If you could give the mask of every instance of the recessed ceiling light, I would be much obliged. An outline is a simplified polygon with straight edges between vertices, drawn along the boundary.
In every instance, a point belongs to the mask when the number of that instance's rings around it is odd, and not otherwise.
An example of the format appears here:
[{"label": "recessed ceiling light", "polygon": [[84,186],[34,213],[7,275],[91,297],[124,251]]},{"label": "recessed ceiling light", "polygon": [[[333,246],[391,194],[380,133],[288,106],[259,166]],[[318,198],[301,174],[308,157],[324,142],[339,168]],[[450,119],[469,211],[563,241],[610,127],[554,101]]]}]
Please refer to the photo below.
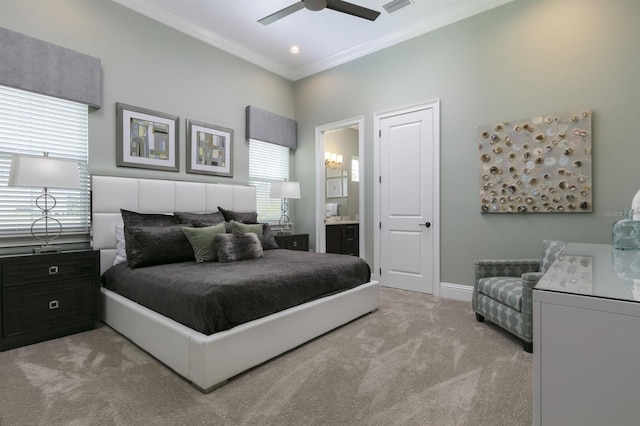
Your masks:
[{"label": "recessed ceiling light", "polygon": [[300,52],[300,50],[298,46],[294,45],[289,49],[289,52],[292,54],[299,54]]}]

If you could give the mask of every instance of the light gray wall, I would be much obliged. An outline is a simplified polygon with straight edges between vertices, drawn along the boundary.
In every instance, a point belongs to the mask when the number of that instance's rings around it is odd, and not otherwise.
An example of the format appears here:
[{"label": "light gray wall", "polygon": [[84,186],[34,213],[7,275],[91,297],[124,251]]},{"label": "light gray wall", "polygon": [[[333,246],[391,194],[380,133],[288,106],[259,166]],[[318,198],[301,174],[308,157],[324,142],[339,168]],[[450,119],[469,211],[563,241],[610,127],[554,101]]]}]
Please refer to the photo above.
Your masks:
[{"label": "light gray wall", "polygon": [[[441,224],[441,281],[471,285],[473,281],[473,261],[482,258],[539,257],[542,239],[555,238],[569,241],[610,243],[610,226],[616,219],[611,213],[627,208],[640,185],[638,116],[640,99],[640,58],[638,54],[640,3],[636,0],[519,0],[295,83],[296,115],[299,127],[299,147],[295,159],[303,193],[313,193],[314,169],[308,166],[314,162],[314,126],[365,114],[365,151],[364,155],[366,212],[373,212],[373,191],[372,158],[374,138],[372,134],[374,113],[436,99],[441,99]],[[481,215],[478,202],[478,125],[575,110],[593,109],[593,213],[508,215]],[[314,230],[314,200],[307,200],[296,212],[297,229]],[[371,263],[373,259],[373,214],[366,214],[366,258]]]},{"label": "light gray wall", "polygon": [[[610,225],[616,218],[609,214],[626,208],[640,185],[637,162],[640,154],[636,121],[640,96],[640,60],[636,46],[640,38],[640,3],[635,0],[520,0],[300,81],[295,84],[126,9],[108,0],[0,0],[0,26],[101,58],[103,71],[103,109],[90,113],[90,173],[98,174],[243,183],[248,182],[248,146],[244,139],[244,106],[250,104],[297,120],[299,143],[295,156],[293,177],[301,183],[302,194],[314,194],[315,126],[365,114],[365,149],[364,158],[365,176],[367,261],[373,261],[373,215],[372,134],[374,113],[436,99],[441,99],[441,281],[472,285],[474,259],[492,257],[537,257],[542,238],[605,243],[610,241]],[[478,187],[477,130],[479,125],[584,108],[593,109],[594,213],[512,216],[480,215],[477,199]],[[185,117],[235,129],[234,179],[115,167],[115,106],[117,101],[181,116],[180,169],[185,168]],[[292,202],[297,231],[315,235],[315,197]]]},{"label": "light gray wall", "polygon": [[[91,174],[98,174],[248,184],[248,144],[245,140],[245,105],[253,105],[294,119],[293,83],[281,77],[129,10],[109,0],[0,0],[0,26],[68,48],[100,58],[102,62],[103,83],[103,108],[89,113],[89,170]],[[180,116],[180,172],[176,173],[116,167],[115,130],[116,101]],[[229,178],[185,174],[185,118],[197,120],[234,129],[234,178]]]}]

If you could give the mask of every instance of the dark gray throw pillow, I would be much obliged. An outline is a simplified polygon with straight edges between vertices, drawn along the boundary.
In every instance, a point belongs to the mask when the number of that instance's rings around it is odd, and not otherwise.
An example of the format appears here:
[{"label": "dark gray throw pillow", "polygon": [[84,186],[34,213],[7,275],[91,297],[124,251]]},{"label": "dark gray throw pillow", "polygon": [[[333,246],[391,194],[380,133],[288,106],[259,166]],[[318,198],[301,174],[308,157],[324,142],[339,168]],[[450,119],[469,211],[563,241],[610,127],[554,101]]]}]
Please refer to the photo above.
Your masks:
[{"label": "dark gray throw pillow", "polygon": [[123,209],[121,209],[121,214],[123,221],[125,233],[125,249],[127,256],[131,249],[129,240],[126,236],[126,229],[131,226],[149,226],[156,227],[177,225],[179,223],[176,217],[172,215],[153,213],[140,213]]},{"label": "dark gray throw pillow", "polygon": [[[211,226],[225,221],[224,216],[218,210],[217,212],[205,213],[179,212],[174,212],[174,215],[177,219],[179,223],[184,224],[189,223],[193,224],[197,224],[207,226]],[[204,227],[202,226],[195,226],[198,227]]]},{"label": "dark gray throw pillow", "polygon": [[179,223],[176,217],[172,215],[149,213],[140,213],[123,209],[120,210],[125,228],[128,226],[165,226],[176,225]]},{"label": "dark gray throw pillow", "polygon": [[225,221],[229,222],[233,220],[239,222],[249,224],[254,224],[258,223],[257,219],[258,215],[256,211],[246,212],[240,212],[229,210],[223,208],[218,206],[218,209],[224,217]]},{"label": "dark gray throw pillow", "polygon": [[272,229],[268,223],[263,223],[263,233],[260,239],[264,250],[279,249],[279,247],[275,239]]},{"label": "dark gray throw pillow", "polygon": [[134,268],[195,260],[194,252],[187,238],[182,230],[183,225],[173,225],[171,226],[130,226],[125,228],[125,237],[127,244],[127,261],[129,267]]},{"label": "dark gray throw pillow", "polygon": [[[191,223],[191,226],[195,228],[202,228],[212,226],[214,226],[206,222],[201,222],[195,221]],[[232,231],[232,226],[231,222],[220,222],[225,224],[225,232],[227,233],[231,233]]]},{"label": "dark gray throw pillow", "polygon": [[260,258],[264,255],[262,246],[256,233],[236,233],[226,234],[217,234],[214,238],[218,253],[218,262],[231,262],[243,260]]}]

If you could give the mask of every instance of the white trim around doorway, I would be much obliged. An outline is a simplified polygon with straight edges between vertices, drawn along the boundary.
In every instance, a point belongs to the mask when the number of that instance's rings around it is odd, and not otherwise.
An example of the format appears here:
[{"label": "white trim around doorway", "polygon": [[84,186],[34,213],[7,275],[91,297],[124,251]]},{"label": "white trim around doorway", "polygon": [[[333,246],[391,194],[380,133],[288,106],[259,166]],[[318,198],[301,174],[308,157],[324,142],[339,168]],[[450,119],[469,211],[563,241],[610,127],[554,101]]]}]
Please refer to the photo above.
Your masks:
[{"label": "white trim around doorway", "polygon": [[353,126],[358,126],[359,174],[360,176],[359,189],[359,226],[360,230],[359,235],[359,249],[360,257],[365,257],[365,238],[364,225],[365,221],[364,196],[364,185],[365,173],[363,157],[364,151],[364,116],[358,116],[318,126],[315,129],[316,165],[316,219],[315,223],[316,233],[316,251],[322,253],[326,251],[326,238],[324,218],[325,216],[325,193],[326,189],[325,180],[324,145],[324,133]]}]

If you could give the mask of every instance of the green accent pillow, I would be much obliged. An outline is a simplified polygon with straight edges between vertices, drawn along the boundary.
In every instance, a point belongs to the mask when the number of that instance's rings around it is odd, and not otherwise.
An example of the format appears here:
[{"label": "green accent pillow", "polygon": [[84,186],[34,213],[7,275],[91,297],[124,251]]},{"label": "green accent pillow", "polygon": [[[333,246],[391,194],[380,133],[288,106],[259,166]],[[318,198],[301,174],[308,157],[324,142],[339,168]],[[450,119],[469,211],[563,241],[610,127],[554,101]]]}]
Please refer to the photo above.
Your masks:
[{"label": "green accent pillow", "polygon": [[232,229],[233,233],[254,233],[259,236],[263,234],[263,224],[248,224],[242,223],[232,220],[231,219]]},{"label": "green accent pillow", "polygon": [[237,234],[255,233],[258,237],[262,245],[264,250],[278,249],[279,247],[268,223],[252,224],[246,224],[232,220],[231,222],[232,233]]},{"label": "green accent pillow", "polygon": [[218,259],[217,248],[215,242],[215,237],[216,235],[225,233],[225,223],[223,222],[216,225],[212,226],[198,228],[184,227],[182,229],[192,247],[196,262],[204,262],[217,261]]}]

